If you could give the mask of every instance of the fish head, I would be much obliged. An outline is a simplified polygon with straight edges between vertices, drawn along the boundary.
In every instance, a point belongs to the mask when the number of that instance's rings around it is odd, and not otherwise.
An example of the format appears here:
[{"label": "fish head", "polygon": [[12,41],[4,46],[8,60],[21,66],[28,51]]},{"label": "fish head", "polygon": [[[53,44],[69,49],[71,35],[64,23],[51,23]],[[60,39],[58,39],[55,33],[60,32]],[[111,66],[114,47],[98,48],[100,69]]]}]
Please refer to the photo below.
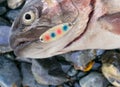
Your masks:
[{"label": "fish head", "polygon": [[110,0],[112,1],[104,0],[33,0],[28,0],[25,5],[22,9],[19,15],[14,22],[12,28],[10,38],[10,44],[14,51],[16,55],[20,57],[33,58],[45,58],[60,54],[66,53],[72,51],[90,49],[111,49],[120,48],[120,44],[119,46],[120,40],[120,10],[118,0]]},{"label": "fish head", "polygon": [[[17,56],[31,58],[45,58],[56,55],[64,53],[66,53],[61,51],[66,47],[69,48],[71,43],[84,32],[85,28],[89,18],[89,15],[91,11],[90,0],[85,0],[87,1],[81,0],[28,0],[25,5],[22,9],[19,15],[14,22],[12,26],[12,28],[10,36],[10,45],[14,51]],[[47,34],[50,37],[46,37]],[[68,29],[67,31],[65,30]],[[54,37],[55,35],[55,39]]]}]

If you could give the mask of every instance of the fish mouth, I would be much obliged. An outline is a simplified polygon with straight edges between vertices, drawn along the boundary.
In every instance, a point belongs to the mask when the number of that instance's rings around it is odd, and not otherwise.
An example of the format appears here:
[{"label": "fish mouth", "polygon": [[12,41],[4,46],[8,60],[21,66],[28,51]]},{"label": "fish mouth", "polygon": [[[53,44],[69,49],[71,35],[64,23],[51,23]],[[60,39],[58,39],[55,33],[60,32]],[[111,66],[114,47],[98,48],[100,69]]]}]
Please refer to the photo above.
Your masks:
[{"label": "fish mouth", "polygon": [[11,42],[13,41],[12,37],[10,41],[11,43],[11,45],[10,43],[12,50],[13,48],[16,55],[20,52],[18,51],[20,51],[24,49],[26,47],[34,42],[37,42],[39,40],[26,39],[21,39],[19,38],[14,41],[14,43]]}]

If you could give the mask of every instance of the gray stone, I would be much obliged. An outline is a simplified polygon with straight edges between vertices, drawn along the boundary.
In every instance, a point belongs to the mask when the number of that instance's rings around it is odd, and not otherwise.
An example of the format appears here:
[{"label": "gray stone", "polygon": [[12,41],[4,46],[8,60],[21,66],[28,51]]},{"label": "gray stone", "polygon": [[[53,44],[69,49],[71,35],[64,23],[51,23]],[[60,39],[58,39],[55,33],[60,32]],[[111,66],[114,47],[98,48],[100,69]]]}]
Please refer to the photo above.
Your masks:
[{"label": "gray stone", "polygon": [[51,59],[37,60],[32,60],[32,72],[34,76],[34,77],[37,81],[38,83],[46,85],[58,85],[63,83],[67,81],[68,81],[66,73],[65,75],[64,73],[61,69],[59,65],[59,63],[58,63],[50,58]]},{"label": "gray stone", "polygon": [[20,74],[18,69],[13,61],[9,60],[5,57],[3,56],[4,55],[0,56],[0,87],[21,87],[21,79]]},{"label": "gray stone", "polygon": [[3,7],[1,7],[0,5],[0,15],[4,15],[2,14],[6,13],[7,9],[6,11],[6,7],[1,6]]},{"label": "gray stone", "polygon": [[76,75],[78,71],[76,70],[72,67],[67,73],[69,76],[75,76]]},{"label": "gray stone", "polygon": [[64,57],[65,57],[66,60],[69,61],[75,65],[75,66],[80,67],[86,66],[88,63],[94,59],[95,59],[96,55],[96,51],[94,50],[84,50],[86,51],[81,51],[73,52],[62,55]]},{"label": "gray stone", "polygon": [[62,86],[59,87],[71,87],[69,85],[65,84]]},{"label": "gray stone", "polygon": [[98,56],[102,55],[105,51],[105,50],[98,49],[97,51],[96,49],[96,55]]},{"label": "gray stone", "polygon": [[120,87],[120,53],[118,53],[114,51],[109,51],[105,53],[102,57],[102,64],[103,62],[102,67],[102,72],[103,74],[107,79],[110,83],[116,87]]},{"label": "gray stone", "polygon": [[108,83],[109,84],[107,80],[106,80],[102,74],[95,72],[91,72],[90,74],[86,76],[81,79],[80,80],[79,82],[81,87],[107,87]]},{"label": "gray stone", "polygon": [[68,72],[68,71],[71,67],[71,65],[61,65],[62,69],[65,73]]},{"label": "gray stone", "polygon": [[19,7],[23,4],[25,0],[7,0],[8,7],[12,9],[15,9]]},{"label": "gray stone", "polygon": [[0,17],[0,26],[6,26],[10,25],[8,21]]},{"label": "gray stone", "polygon": [[31,69],[31,64],[27,63],[21,63],[21,69],[23,77],[22,83],[23,87],[47,87],[49,86],[42,85],[37,83],[33,76]]},{"label": "gray stone", "polygon": [[6,1],[7,0],[0,0],[0,3],[2,3]]},{"label": "gray stone", "polygon": [[95,62],[92,68],[92,70],[99,70],[101,68],[102,64],[100,63]]},{"label": "gray stone", "polygon": [[15,10],[9,10],[11,11],[7,12],[6,16],[12,23],[18,15],[20,11],[20,9],[18,10],[19,9]]},{"label": "gray stone", "polygon": [[0,53],[4,53],[7,52],[12,51],[12,50],[9,45],[9,37],[10,27],[8,26],[0,26]]},{"label": "gray stone", "polygon": [[77,77],[78,79],[84,77],[87,73],[88,72],[84,72],[80,71],[77,75]]},{"label": "gray stone", "polygon": [[76,82],[73,87],[81,87],[79,84],[79,83]]}]

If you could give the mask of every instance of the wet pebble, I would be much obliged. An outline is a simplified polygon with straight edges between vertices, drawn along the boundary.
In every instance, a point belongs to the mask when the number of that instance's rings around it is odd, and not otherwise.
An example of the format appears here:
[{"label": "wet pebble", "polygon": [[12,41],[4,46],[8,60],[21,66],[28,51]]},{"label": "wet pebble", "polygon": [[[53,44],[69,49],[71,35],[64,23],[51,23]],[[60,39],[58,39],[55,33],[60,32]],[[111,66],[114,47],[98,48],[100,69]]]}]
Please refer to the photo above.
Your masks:
[{"label": "wet pebble", "polygon": [[67,81],[68,81],[67,74],[66,74],[63,72],[61,67],[58,62],[50,59],[45,59],[43,60],[32,60],[32,72],[34,76],[34,77],[38,83],[46,85],[58,85],[63,83]]},{"label": "wet pebble", "polygon": [[70,77],[71,75],[71,77],[76,75],[78,71],[76,70],[74,70],[76,69],[72,67],[67,73]]},{"label": "wet pebble", "polygon": [[98,56],[102,55],[105,51],[105,50],[98,49],[97,51],[96,49],[96,55]]},{"label": "wet pebble", "polygon": [[21,69],[23,77],[22,83],[23,87],[47,87],[49,86],[42,85],[37,83],[33,76],[31,69],[31,64],[27,63],[21,63]]},{"label": "wet pebble", "polygon": [[2,6],[0,6],[0,15],[4,15],[2,14],[6,13],[7,10],[6,7]]},{"label": "wet pebble", "polygon": [[94,59],[95,59],[96,55],[96,51],[94,50],[87,50],[83,51],[80,51],[68,53],[63,55],[63,58],[64,56],[66,60],[74,64],[75,67],[76,65],[76,69],[81,69],[81,67],[85,67],[88,63]]},{"label": "wet pebble", "polygon": [[108,83],[108,81],[104,78],[102,74],[95,72],[91,72],[90,74],[86,76],[79,80],[81,81],[79,82],[81,87],[107,87]]},{"label": "wet pebble", "polygon": [[9,45],[9,37],[10,27],[8,26],[0,26],[0,53],[3,53],[8,52],[12,50]]},{"label": "wet pebble", "polygon": [[23,4],[25,0],[7,0],[8,7],[12,9],[16,9],[17,8]]},{"label": "wet pebble", "polygon": [[0,0],[0,3],[2,3],[6,1],[7,0]]},{"label": "wet pebble", "polygon": [[0,26],[7,26],[11,24],[5,19],[0,17]]},{"label": "wet pebble", "polygon": [[65,84],[62,86],[60,87],[71,87],[69,85]]},{"label": "wet pebble", "polygon": [[19,71],[14,62],[8,59],[2,55],[2,57],[0,54],[0,87],[21,87],[21,79]]},{"label": "wet pebble", "polygon": [[100,71],[102,64],[97,62],[95,62],[92,68],[92,70],[96,70]]},{"label": "wet pebble", "polygon": [[10,27],[8,26],[0,26],[0,45],[8,45],[9,43],[9,39]]},{"label": "wet pebble", "polygon": [[77,74],[77,79],[84,77],[86,74],[87,76],[87,72],[78,71],[80,72]]},{"label": "wet pebble", "polygon": [[18,15],[20,11],[20,9],[16,9],[18,10],[11,10],[8,12],[7,12],[6,16],[11,22],[12,23]]},{"label": "wet pebble", "polygon": [[111,84],[117,87],[120,87],[120,54],[116,52],[112,51],[109,51],[105,53],[102,58],[102,63],[103,63],[102,67],[102,71],[104,75],[108,80]]},{"label": "wet pebble", "polygon": [[80,84],[76,82],[76,84],[75,82],[73,87],[82,87],[79,85]]}]

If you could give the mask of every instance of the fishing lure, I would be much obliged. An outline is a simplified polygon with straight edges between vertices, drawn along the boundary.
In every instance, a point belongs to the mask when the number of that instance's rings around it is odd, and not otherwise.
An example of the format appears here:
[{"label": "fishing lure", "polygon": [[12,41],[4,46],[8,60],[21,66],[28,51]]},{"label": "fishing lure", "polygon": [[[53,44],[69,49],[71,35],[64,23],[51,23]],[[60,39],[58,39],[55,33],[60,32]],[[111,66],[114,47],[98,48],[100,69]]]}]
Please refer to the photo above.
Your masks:
[{"label": "fishing lure", "polygon": [[40,41],[44,43],[48,43],[56,40],[62,37],[68,32],[70,32],[68,31],[72,28],[72,24],[68,23],[65,23],[58,25],[52,28],[51,28],[40,36]]}]

